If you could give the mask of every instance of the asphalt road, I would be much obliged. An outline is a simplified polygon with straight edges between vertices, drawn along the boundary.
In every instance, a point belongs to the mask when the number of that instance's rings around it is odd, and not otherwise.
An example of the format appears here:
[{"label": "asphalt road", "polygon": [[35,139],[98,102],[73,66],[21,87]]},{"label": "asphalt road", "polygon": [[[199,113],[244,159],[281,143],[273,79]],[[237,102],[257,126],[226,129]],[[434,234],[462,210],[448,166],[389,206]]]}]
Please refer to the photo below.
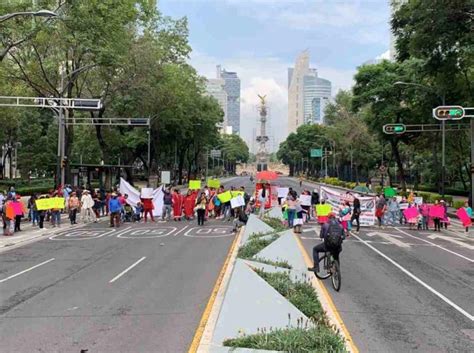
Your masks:
[{"label": "asphalt road", "polygon": [[[0,254],[0,352],[80,352],[85,349],[88,353],[103,352],[186,352],[193,338],[195,331],[234,237],[230,223],[212,220],[199,229],[196,222],[180,222],[127,224],[116,230],[108,228],[107,222],[91,225],[74,231],[70,230]],[[225,184],[238,186],[246,184],[250,189],[248,177],[229,180]]]},{"label": "asphalt road", "polygon": [[[353,338],[360,352],[474,352],[474,233],[467,237],[459,223],[455,223],[449,230],[442,233],[411,231],[404,227],[380,229],[376,228],[362,228],[360,234],[348,238],[344,243],[341,258],[342,287],[340,292],[335,292],[327,280],[325,284],[342,318]],[[306,250],[312,256],[312,247],[319,242],[319,235],[309,229],[316,226],[311,223],[301,237]],[[299,189],[299,182],[293,179],[280,179],[281,184]],[[314,184],[304,183],[303,187],[310,189],[314,188]]]}]

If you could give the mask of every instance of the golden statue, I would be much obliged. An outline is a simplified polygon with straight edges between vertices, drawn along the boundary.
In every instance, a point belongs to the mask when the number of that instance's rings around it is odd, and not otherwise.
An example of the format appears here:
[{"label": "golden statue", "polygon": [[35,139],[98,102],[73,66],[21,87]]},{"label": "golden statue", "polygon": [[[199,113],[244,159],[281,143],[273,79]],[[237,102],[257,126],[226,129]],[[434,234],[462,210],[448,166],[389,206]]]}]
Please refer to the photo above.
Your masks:
[{"label": "golden statue", "polygon": [[265,102],[266,95],[263,96],[259,95],[258,96],[260,99],[262,107],[263,106],[265,106],[266,100]]}]

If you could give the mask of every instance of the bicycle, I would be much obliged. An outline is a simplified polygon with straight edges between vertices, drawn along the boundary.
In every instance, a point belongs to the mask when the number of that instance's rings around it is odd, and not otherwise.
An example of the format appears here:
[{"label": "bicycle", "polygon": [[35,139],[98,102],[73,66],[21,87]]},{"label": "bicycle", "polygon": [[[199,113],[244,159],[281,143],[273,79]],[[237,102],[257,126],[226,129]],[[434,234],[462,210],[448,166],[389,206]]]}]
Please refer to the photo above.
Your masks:
[{"label": "bicycle", "polygon": [[331,252],[326,252],[319,260],[319,272],[315,272],[315,276],[319,279],[323,280],[327,279],[331,276],[331,282],[334,290],[339,291],[341,286],[341,274],[339,261],[335,259]]}]

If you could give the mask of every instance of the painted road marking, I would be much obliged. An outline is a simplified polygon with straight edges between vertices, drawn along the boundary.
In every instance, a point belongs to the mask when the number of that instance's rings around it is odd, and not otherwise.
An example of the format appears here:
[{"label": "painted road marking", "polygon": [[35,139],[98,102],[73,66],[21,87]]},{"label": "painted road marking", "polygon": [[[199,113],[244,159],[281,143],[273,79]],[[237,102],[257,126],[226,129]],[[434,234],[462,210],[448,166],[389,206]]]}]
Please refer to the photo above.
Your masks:
[{"label": "painted road marking", "polygon": [[128,231],[117,236],[117,238],[134,239],[145,239],[154,238],[165,237],[171,234],[178,229],[175,227],[162,227],[158,228],[154,227],[155,228],[139,228]]},{"label": "painted road marking", "polygon": [[189,230],[183,235],[187,237],[202,238],[216,238],[232,236],[233,234],[231,231],[233,227],[227,226],[222,226],[218,227],[209,227],[211,228],[203,227],[194,227]]},{"label": "painted road marking", "polygon": [[427,289],[446,303],[452,307],[460,313],[469,319],[469,320],[474,321],[474,316],[465,310],[445,296],[430,286],[405,268],[389,257],[373,246],[354,234],[352,234],[355,238],[359,239],[362,243],[391,263],[400,270],[404,273]]},{"label": "painted road marking", "polygon": [[84,229],[80,230],[77,230],[60,232],[48,238],[51,240],[61,241],[76,240],[82,240],[97,239],[116,231],[115,229],[108,230],[106,229],[91,229],[89,230]]},{"label": "painted road marking", "polygon": [[117,230],[117,233],[112,233],[107,236],[111,237],[109,236],[114,236],[114,235],[118,237],[120,234],[124,234],[125,233],[130,229],[133,227],[129,226],[123,229]]},{"label": "painted road marking", "polygon": [[441,239],[458,245],[462,247],[464,247],[470,250],[474,250],[474,246],[467,244],[459,240],[454,239],[453,237],[444,236],[437,234],[430,234],[429,236],[428,234],[428,238],[433,239]]},{"label": "painted road marking", "polygon": [[48,263],[55,260],[55,258],[52,258],[48,260],[34,266],[24,270],[20,272],[10,276],[1,280],[0,279],[0,283],[6,282],[8,280],[16,277],[32,270]]},{"label": "painted road marking", "polygon": [[393,244],[403,248],[410,248],[410,245],[407,244],[395,238],[402,238],[401,236],[379,232],[370,232],[366,234],[368,235],[366,236],[372,237],[376,235],[387,241],[392,243]]},{"label": "painted road marking", "polygon": [[466,260],[470,262],[474,263],[474,259],[471,259],[463,255],[446,248],[443,247],[435,243],[429,241],[420,237],[416,237],[398,228],[394,228],[396,229],[403,234],[404,234],[415,239],[420,240],[424,242],[432,245],[447,252],[457,256]]},{"label": "painted road marking", "polygon": [[186,226],[179,230],[174,234],[173,235],[173,236],[177,236],[178,234],[182,232],[186,229],[189,228],[189,225],[186,225]]},{"label": "painted road marking", "polygon": [[147,258],[145,257],[143,257],[137,261],[126,269],[120,273],[115,277],[111,280],[110,279],[109,283],[113,283],[114,282],[129,271],[139,264],[141,262]]}]

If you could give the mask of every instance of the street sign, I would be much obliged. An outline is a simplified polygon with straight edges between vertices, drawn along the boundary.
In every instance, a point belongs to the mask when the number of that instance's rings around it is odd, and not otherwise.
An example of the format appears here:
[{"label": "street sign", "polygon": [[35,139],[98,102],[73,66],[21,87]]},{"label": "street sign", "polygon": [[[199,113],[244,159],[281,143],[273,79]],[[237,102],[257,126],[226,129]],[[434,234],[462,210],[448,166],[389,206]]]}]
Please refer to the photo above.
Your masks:
[{"label": "street sign", "polygon": [[398,124],[387,124],[383,126],[383,132],[386,134],[402,134],[406,132],[406,125],[400,123]]},{"label": "street sign", "polygon": [[439,106],[433,109],[433,117],[437,119],[438,120],[461,120],[465,115],[465,109],[461,106]]},{"label": "street sign", "polygon": [[221,156],[221,150],[211,150],[210,152],[210,156],[213,158],[220,158]]},{"label": "street sign", "polygon": [[317,149],[311,149],[310,152],[310,157],[322,157],[322,155],[323,153],[321,148]]}]

